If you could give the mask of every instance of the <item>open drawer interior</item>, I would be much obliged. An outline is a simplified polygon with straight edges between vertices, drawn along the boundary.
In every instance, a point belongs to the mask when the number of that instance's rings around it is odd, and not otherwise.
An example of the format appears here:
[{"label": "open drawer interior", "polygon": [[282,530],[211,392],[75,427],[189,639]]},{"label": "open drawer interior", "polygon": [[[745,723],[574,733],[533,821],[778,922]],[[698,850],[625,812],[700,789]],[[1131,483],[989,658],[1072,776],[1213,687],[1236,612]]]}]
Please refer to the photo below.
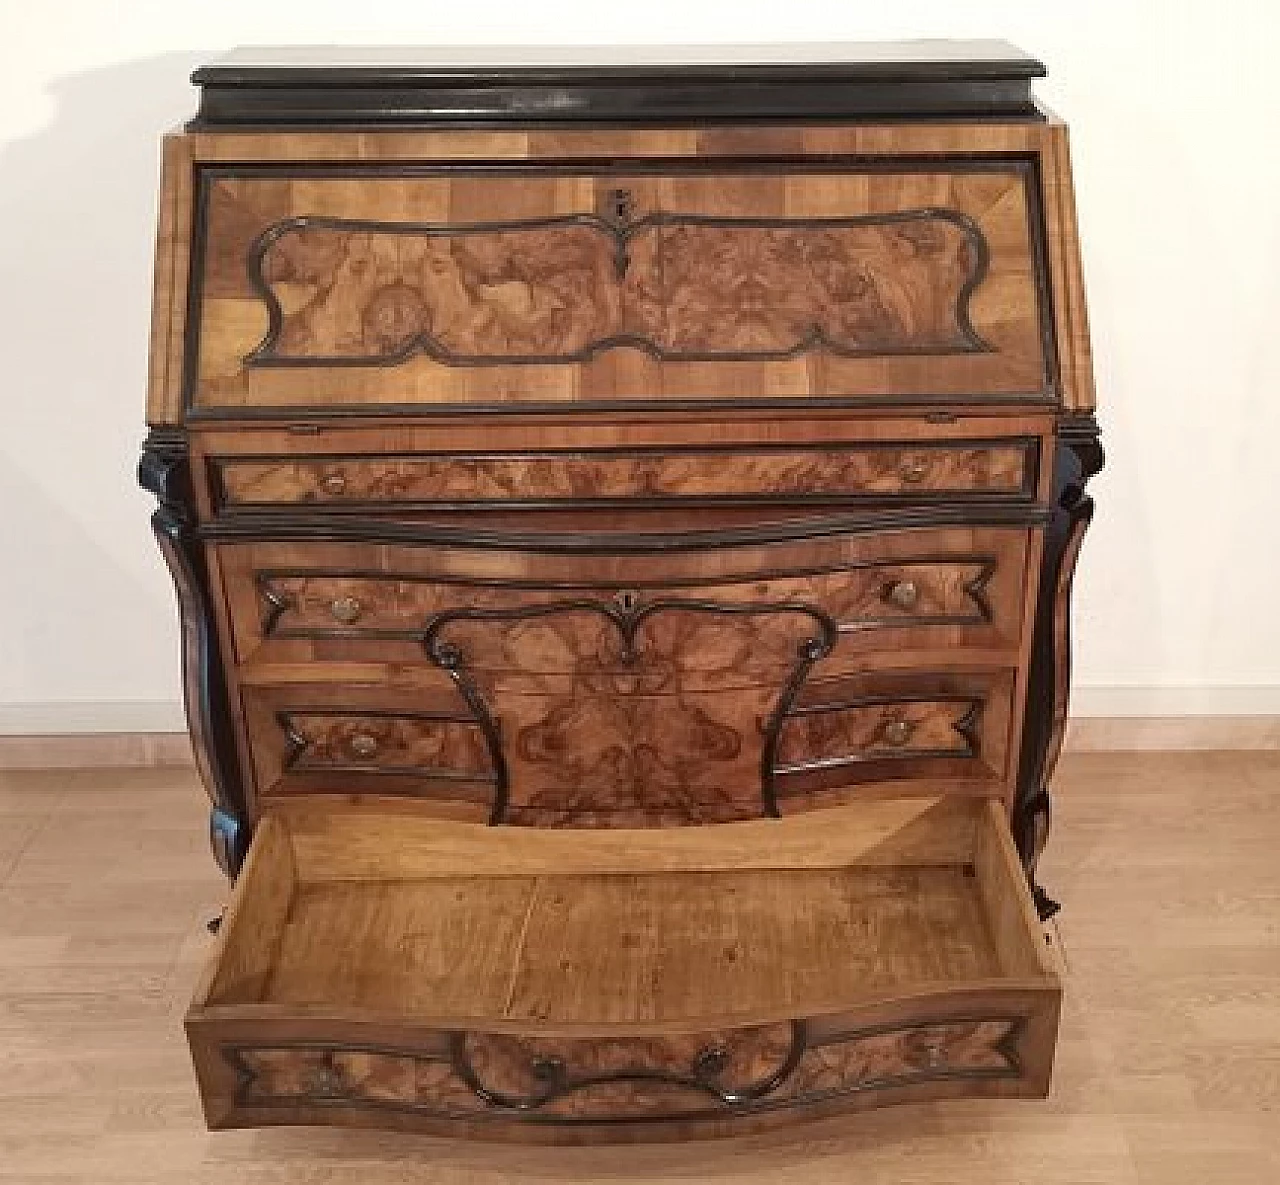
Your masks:
[{"label": "open drawer interior", "polygon": [[665,1118],[696,1122],[848,1099],[862,1103],[956,1094],[1042,1094],[1047,1087],[1060,991],[997,803],[952,797],[887,800],[792,818],[659,831],[537,831],[426,819],[403,810],[330,810],[299,799],[263,818],[225,921],[214,961],[188,1016],[188,1030],[211,1124],[370,1122],[445,1128],[452,1124],[616,1125]]}]

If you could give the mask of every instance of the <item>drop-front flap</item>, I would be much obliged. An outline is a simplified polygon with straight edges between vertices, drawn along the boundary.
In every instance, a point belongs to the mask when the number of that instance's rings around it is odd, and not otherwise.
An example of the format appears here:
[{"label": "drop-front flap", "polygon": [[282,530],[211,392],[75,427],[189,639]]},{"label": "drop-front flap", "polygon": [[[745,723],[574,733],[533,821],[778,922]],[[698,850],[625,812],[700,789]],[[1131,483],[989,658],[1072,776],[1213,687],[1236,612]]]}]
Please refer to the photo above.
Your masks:
[{"label": "drop-front flap", "polygon": [[225,415],[275,409],[391,411],[426,406],[609,405],[809,398],[901,402],[957,397],[1020,402],[1052,399],[1050,304],[1032,162],[1027,157],[928,161],[716,164],[694,160],[599,172],[538,165],[403,165],[370,174],[366,165],[225,166],[200,169],[186,386],[194,410]]}]

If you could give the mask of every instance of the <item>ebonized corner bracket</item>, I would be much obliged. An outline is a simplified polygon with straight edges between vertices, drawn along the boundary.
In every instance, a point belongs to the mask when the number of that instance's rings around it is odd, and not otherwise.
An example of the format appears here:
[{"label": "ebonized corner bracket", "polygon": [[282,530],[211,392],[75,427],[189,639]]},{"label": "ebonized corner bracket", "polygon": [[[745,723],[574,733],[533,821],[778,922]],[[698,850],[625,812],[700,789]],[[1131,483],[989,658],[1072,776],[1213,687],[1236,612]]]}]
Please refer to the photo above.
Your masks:
[{"label": "ebonized corner bracket", "polygon": [[249,846],[250,826],[244,784],[236,755],[228,693],[213,614],[208,572],[196,532],[197,522],[186,434],[181,429],[152,428],[144,443],[138,470],[138,483],[156,497],[159,504],[151,519],[153,531],[174,582],[180,609],[184,703],[197,769],[211,802],[210,838],[217,865],[232,879],[237,876]]},{"label": "ebonized corner bracket", "polygon": [[1103,468],[1104,460],[1097,423],[1091,413],[1062,417],[1054,471],[1053,515],[1046,529],[1028,684],[1027,707],[1012,824],[1013,833],[1042,921],[1060,909],[1036,881],[1036,866],[1047,839],[1051,813],[1049,785],[1062,747],[1067,715],[1071,665],[1070,596],[1079,549],[1094,512],[1094,500],[1085,493],[1087,482]]}]

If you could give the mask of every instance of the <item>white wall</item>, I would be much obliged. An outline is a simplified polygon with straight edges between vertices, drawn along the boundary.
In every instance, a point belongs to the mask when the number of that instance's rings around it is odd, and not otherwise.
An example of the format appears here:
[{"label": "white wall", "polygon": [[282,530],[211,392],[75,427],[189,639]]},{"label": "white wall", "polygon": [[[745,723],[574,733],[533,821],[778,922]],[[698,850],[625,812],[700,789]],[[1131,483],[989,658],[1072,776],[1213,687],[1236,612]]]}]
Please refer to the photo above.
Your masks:
[{"label": "white wall", "polygon": [[1073,124],[1080,217],[1109,467],[1095,485],[1101,510],[1082,562],[1077,615],[1077,704],[1086,711],[1280,711],[1279,502],[1271,459],[1280,436],[1280,191],[1276,83],[1268,80],[1280,41],[1280,11],[1272,0],[1222,0],[1212,5],[1166,0],[901,0],[891,5],[648,0],[643,5],[586,3],[354,4],[347,0],[220,0],[220,4],[0,0],[0,407],[0,730],[177,725],[177,652],[172,595],[146,526],[150,500],[135,489],[132,473],[142,428],[158,133],[191,113],[190,67],[234,44],[792,41],[911,36],[1005,36],[1048,61],[1051,76],[1037,92]]}]

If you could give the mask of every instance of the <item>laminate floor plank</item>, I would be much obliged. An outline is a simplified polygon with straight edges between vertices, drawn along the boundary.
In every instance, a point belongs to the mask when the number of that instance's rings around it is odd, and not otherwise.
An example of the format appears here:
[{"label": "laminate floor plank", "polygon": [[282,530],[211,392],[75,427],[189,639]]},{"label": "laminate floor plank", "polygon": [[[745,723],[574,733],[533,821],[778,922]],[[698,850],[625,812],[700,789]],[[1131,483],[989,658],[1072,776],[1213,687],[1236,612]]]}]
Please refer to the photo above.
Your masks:
[{"label": "laminate floor plank", "polygon": [[482,1145],[377,1132],[310,1130],[205,1132],[180,1021],[210,943],[204,926],[224,901],[224,885],[205,849],[206,802],[187,769],[0,772],[0,1182],[9,1185],[557,1185],[566,1182],[786,1185],[1029,1185],[1271,1185],[1280,1180],[1280,753],[1078,753],[1064,756],[1056,786],[1055,829],[1042,871],[1048,890],[1065,903],[1058,929],[1068,976],[1053,1096],[1046,1103],[977,1100],[845,1115],[754,1136],[689,1144],[582,1148]]}]

